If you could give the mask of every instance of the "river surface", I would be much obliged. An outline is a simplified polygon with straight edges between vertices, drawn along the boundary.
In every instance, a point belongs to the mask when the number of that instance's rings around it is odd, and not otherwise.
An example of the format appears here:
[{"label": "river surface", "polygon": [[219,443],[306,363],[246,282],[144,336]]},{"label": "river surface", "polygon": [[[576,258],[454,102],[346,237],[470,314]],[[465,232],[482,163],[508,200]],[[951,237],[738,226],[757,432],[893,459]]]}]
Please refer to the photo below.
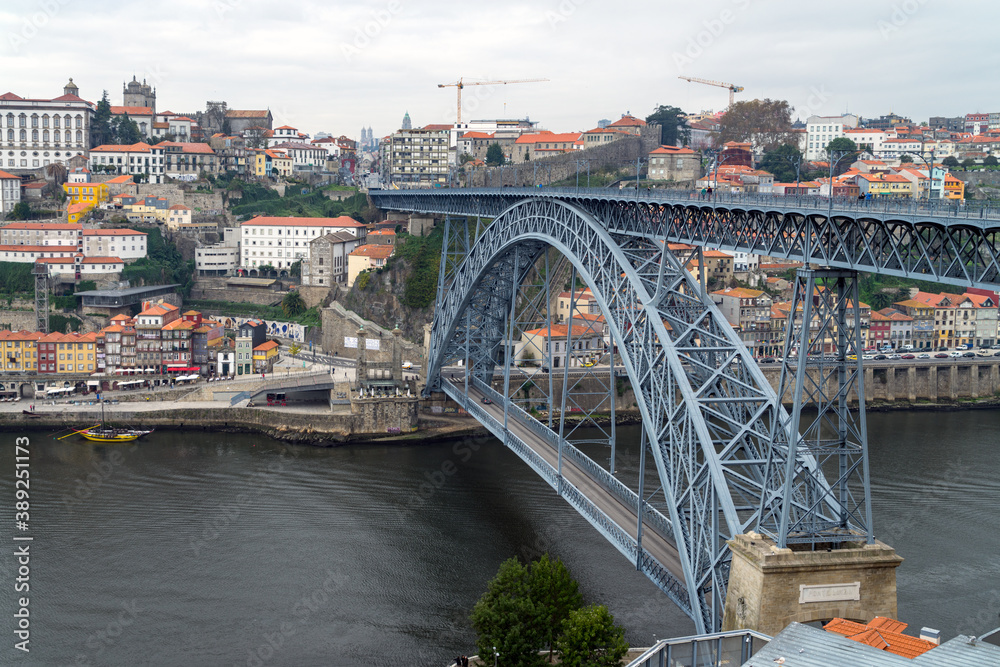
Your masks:
[{"label": "river surface", "polygon": [[[606,604],[626,628],[630,644],[647,646],[655,637],[690,634],[693,624],[515,456],[490,438],[407,446],[293,447],[261,436],[162,431],[133,446],[104,447],[72,438],[55,442],[49,433],[4,434],[0,455],[0,519],[10,548],[0,551],[0,609],[4,615],[0,665],[444,665],[449,657],[475,650],[468,613],[504,558],[531,558],[547,551],[563,560],[579,582],[585,601]],[[907,559],[898,570],[899,616],[914,627],[938,627],[948,639],[958,631],[980,634],[998,625],[1000,604],[1000,410],[945,413],[876,413],[869,416],[875,531]],[[30,535],[30,654],[14,650],[15,592],[14,534]],[[14,529],[14,436],[30,436],[30,524],[26,533]],[[635,427],[619,428],[623,466],[634,464]]]}]

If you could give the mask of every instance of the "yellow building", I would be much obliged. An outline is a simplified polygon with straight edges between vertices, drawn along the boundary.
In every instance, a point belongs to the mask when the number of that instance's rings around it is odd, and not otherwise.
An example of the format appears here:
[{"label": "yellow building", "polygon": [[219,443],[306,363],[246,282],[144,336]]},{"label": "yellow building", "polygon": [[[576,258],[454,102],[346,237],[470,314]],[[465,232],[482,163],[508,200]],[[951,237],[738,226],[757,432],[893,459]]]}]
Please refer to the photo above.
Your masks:
[{"label": "yellow building", "polygon": [[951,200],[964,201],[964,183],[949,173],[945,175],[943,197],[946,199]]},{"label": "yellow building", "polygon": [[[96,369],[96,346],[97,334],[93,332],[85,334],[73,333],[66,334],[52,333],[39,336],[37,343],[40,349],[47,348],[46,368],[39,368],[44,372],[50,372],[66,374],[94,373]],[[39,364],[43,359],[39,357]]]},{"label": "yellow building", "polygon": [[67,204],[90,203],[92,208],[104,202],[108,201],[109,195],[108,185],[105,183],[80,182],[76,183],[67,183],[63,184],[63,188],[67,196]]},{"label": "yellow building", "polygon": [[268,341],[253,348],[252,357],[254,371],[258,373],[265,372],[270,372],[278,358],[279,344],[275,341]]},{"label": "yellow building", "polygon": [[0,371],[11,372],[37,371],[37,341],[43,335],[39,332],[21,331],[6,331],[0,331],[0,353],[2,357],[0,361]]},{"label": "yellow building", "polygon": [[914,198],[914,183],[902,175],[894,174],[872,173],[874,174],[858,174],[857,181],[860,194],[870,194],[872,198]]},{"label": "yellow building", "polygon": [[87,202],[78,202],[80,203],[69,204],[67,207],[67,222],[73,224],[81,222],[90,211],[94,209],[94,205]]},{"label": "yellow building", "polygon": [[282,151],[270,150],[266,152],[270,155],[272,164],[271,173],[283,176],[291,176],[293,168],[293,159]]}]

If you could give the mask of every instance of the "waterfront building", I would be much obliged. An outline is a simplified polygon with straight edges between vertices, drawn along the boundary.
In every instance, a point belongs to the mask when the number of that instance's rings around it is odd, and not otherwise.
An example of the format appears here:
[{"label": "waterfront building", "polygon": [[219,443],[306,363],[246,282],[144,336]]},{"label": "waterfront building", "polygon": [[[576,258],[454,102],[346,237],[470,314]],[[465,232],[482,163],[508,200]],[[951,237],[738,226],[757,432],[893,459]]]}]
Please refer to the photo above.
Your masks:
[{"label": "waterfront building", "polygon": [[763,291],[739,287],[712,291],[712,298],[730,324],[737,332],[743,342],[755,357],[771,355],[777,352],[777,342],[771,328],[771,313],[772,299]]},{"label": "waterfront building", "polygon": [[927,303],[913,299],[909,299],[893,304],[895,309],[912,318],[912,344],[916,350],[928,350],[936,346],[935,313],[934,307]]},{"label": "waterfront building", "polygon": [[235,369],[237,375],[250,375],[253,371],[253,350],[266,341],[266,325],[260,320],[248,320],[239,326],[235,340]]},{"label": "waterfront building", "polygon": [[39,339],[43,334],[27,330],[16,331],[2,330],[0,336],[0,371],[13,373],[20,372],[35,372],[37,363],[37,344]]},{"label": "waterfront building", "polygon": [[253,348],[253,369],[255,373],[271,372],[274,365],[279,359],[279,342],[273,341],[267,341]]},{"label": "waterfront building", "polygon": [[680,181],[694,181],[700,176],[701,159],[699,154],[689,148],[666,145],[662,145],[648,154],[648,180]]},{"label": "waterfront building", "polygon": [[144,302],[143,309],[136,317],[136,363],[141,367],[162,370],[163,363],[162,336],[161,332],[164,326],[180,318],[178,306],[163,302],[155,305],[149,302]]}]

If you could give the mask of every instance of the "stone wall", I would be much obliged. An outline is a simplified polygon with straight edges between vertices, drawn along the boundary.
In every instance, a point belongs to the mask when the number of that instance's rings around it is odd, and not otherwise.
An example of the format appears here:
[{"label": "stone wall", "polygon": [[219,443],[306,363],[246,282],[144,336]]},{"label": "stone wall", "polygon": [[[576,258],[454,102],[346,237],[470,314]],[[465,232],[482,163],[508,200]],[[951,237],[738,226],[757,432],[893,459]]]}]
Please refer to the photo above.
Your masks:
[{"label": "stone wall", "polygon": [[[866,402],[886,402],[890,403],[907,402],[946,402],[964,399],[978,399],[993,396],[1000,396],[1000,358],[988,357],[963,359],[944,363],[917,363],[871,366],[864,368]],[[764,374],[776,392],[780,379],[780,366],[770,366],[763,369]],[[790,388],[782,399],[786,403],[793,401]],[[816,369],[808,369],[811,378],[818,382]],[[856,401],[856,392],[852,392],[849,398]],[[833,392],[832,380],[828,385],[828,391]]]},{"label": "stone wall", "polygon": [[533,186],[533,179],[540,183],[561,181],[577,174],[577,160],[590,159],[590,170],[593,172],[603,167],[620,168],[635,178],[635,162],[637,158],[647,159],[648,153],[660,145],[660,130],[659,126],[641,128],[642,135],[634,137],[626,137],[604,145],[517,164],[516,170],[512,167],[488,170],[480,168],[475,170],[472,185],[476,187],[499,186],[501,182],[505,186]]},{"label": "stone wall", "polygon": [[[364,326],[368,338],[379,338],[382,342],[378,352],[368,351],[367,361],[376,363],[392,361],[390,340],[394,338],[392,333],[375,323],[364,319],[356,313],[345,309],[340,303],[334,302],[329,307],[322,309],[322,347],[326,353],[353,359],[357,359],[357,349],[345,347],[344,342],[345,337],[356,337],[359,327]],[[416,366],[421,365],[423,360],[423,349],[419,346],[399,337],[398,344],[402,346],[401,357],[404,361],[410,361]]]}]

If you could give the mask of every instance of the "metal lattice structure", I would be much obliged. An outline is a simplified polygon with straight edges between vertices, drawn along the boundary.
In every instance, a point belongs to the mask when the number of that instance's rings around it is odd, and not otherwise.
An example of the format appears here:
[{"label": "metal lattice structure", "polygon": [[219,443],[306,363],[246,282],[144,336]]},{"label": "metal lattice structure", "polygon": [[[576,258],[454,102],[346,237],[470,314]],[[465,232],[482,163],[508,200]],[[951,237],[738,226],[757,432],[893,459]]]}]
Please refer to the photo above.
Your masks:
[{"label": "metal lattice structure", "polygon": [[526,197],[565,201],[591,214],[613,232],[727,250],[805,261],[819,265],[958,285],[994,288],[1000,283],[1000,208],[975,208],[971,204],[886,201],[861,202],[845,199],[829,202],[823,198],[761,195],[717,196],[713,199],[668,193],[572,189],[503,188],[499,189],[454,189],[446,191],[372,191],[369,196],[380,208],[457,215],[477,215],[492,218]]},{"label": "metal lattice structure", "polygon": [[48,301],[49,281],[48,265],[40,262],[35,264],[31,270],[35,278],[35,291],[34,308],[36,320],[36,332],[49,333]]},{"label": "metal lattice structure", "polygon": [[[706,631],[720,628],[729,568],[728,538],[754,529],[782,544],[873,540],[863,410],[851,414],[847,402],[851,391],[863,400],[860,361],[852,369],[847,358],[858,349],[857,324],[845,321],[845,299],[856,296],[856,271],[867,270],[952,283],[993,285],[1000,277],[997,248],[1000,216],[974,221],[893,217],[893,211],[866,210],[867,218],[774,199],[723,202],[611,193],[502,188],[497,190],[381,191],[369,193],[379,208],[445,215],[445,242],[427,373],[428,389],[447,392],[524,460]],[[577,275],[593,292],[613,342],[610,363],[618,364],[631,383],[642,418],[642,443],[638,489],[628,488],[571,442],[564,420],[569,382],[565,374],[559,422],[537,420],[518,403],[517,390],[528,382],[546,384],[545,377],[513,378],[510,368],[511,338],[543,317],[532,310],[550,298],[548,251],[553,248],[571,263],[574,287]],[[797,281],[797,298],[810,325],[796,329],[791,316],[785,345],[797,345],[798,358],[786,356],[779,395],[769,385],[747,349],[699,285],[665,247],[669,242],[787,257],[843,269],[820,276],[837,284],[838,300],[812,300],[817,273],[803,270]],[[816,402],[819,415],[806,425],[799,407],[788,415],[777,398],[789,390],[797,404]],[[602,494],[627,508],[632,514],[612,516]],[[648,454],[658,488],[644,489]],[[550,405],[556,395],[550,373],[545,394]],[[498,404],[491,413],[475,397],[490,398]],[[544,282],[531,274],[545,261]],[[613,391],[614,373],[608,373],[607,390]],[[552,369],[551,348],[542,357]],[[824,354],[807,354],[819,344]]]},{"label": "metal lattice structure", "polygon": [[[659,513],[679,556],[683,594],[672,595],[703,628],[719,627],[730,560],[725,540],[755,527],[763,496],[767,456],[774,419],[783,419],[773,391],[733,330],[685,270],[658,240],[613,234],[586,212],[563,202],[533,198],[517,204],[486,227],[477,226],[474,242],[462,262],[445,262],[455,270],[444,274],[432,332],[428,385],[455,394],[454,386],[441,379],[442,367],[465,362],[464,385],[489,386],[511,335],[516,289],[549,246],[570,260],[576,273],[591,290],[605,316],[622,365],[634,388],[650,453],[657,472],[662,500],[642,509],[648,517]],[[457,226],[449,218],[444,257],[463,245],[470,225]],[[514,403],[502,397],[504,412],[500,431],[507,434]],[[504,364],[504,397],[509,397],[509,364]],[[561,451],[568,443],[556,433]],[[618,546],[631,555],[632,544]],[[799,466],[811,465],[804,457]],[[532,418],[519,412],[522,421]]]}]

